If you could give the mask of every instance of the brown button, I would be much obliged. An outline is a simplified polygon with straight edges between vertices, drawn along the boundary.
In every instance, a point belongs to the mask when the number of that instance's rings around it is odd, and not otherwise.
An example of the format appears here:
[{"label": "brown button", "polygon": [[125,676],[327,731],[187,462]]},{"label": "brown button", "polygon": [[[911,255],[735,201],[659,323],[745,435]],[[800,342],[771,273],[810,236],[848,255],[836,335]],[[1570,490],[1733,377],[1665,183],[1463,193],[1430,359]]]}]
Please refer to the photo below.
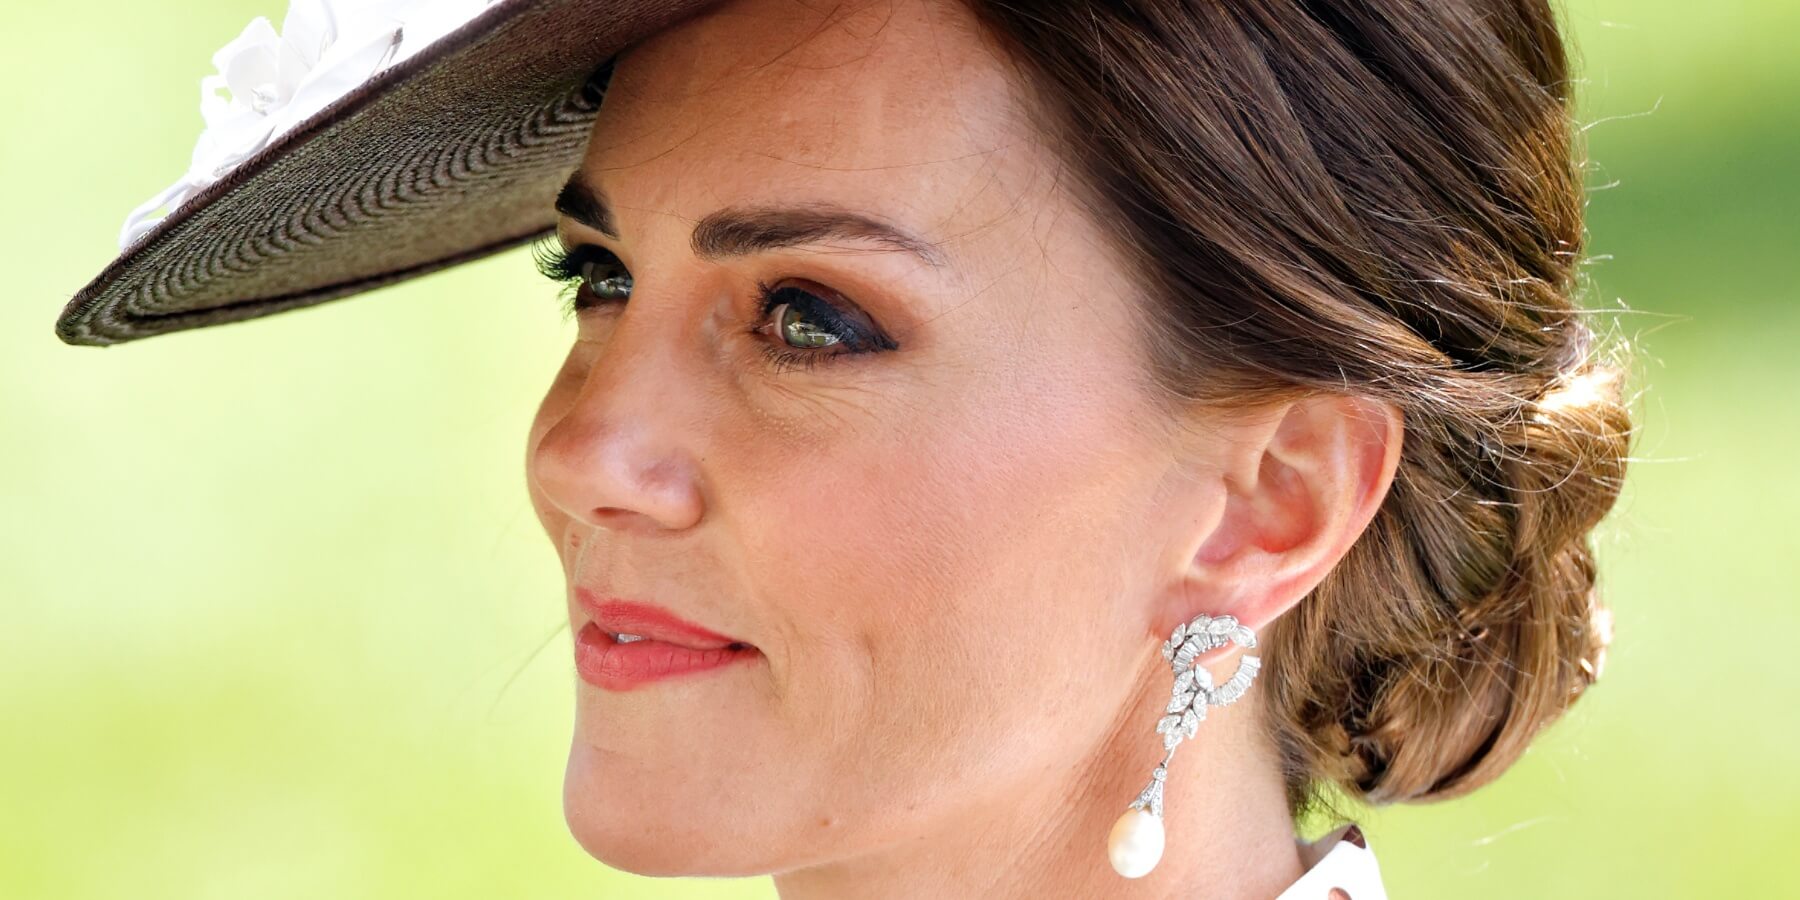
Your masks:
[{"label": "brown button", "polygon": [[1334,887],[1329,891],[1328,900],[1352,900],[1347,891],[1339,887]]}]

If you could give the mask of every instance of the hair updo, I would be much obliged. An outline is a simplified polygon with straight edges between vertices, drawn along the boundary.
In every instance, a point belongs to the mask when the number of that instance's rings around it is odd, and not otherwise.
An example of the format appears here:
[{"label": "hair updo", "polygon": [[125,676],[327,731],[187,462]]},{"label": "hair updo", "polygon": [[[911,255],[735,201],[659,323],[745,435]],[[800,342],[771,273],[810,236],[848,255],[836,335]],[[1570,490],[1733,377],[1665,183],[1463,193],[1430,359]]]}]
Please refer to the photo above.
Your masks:
[{"label": "hair updo", "polygon": [[1597,596],[1589,532],[1614,504],[1624,475],[1631,425],[1621,385],[1624,359],[1603,351],[1573,295],[1582,261],[1584,197],[1565,48],[1548,0],[970,0],[980,20],[1018,68],[1034,112],[1074,171],[1077,198],[1111,228],[1142,284],[1146,357],[1171,411],[1314,391],[1349,392],[1395,403],[1406,416],[1401,461],[1389,493],[1367,530],[1314,592],[1269,626],[1261,702],[1272,723],[1295,817],[1308,812],[1331,784],[1364,802],[1429,801],[1459,796],[1494,779],[1599,676],[1611,627]]}]

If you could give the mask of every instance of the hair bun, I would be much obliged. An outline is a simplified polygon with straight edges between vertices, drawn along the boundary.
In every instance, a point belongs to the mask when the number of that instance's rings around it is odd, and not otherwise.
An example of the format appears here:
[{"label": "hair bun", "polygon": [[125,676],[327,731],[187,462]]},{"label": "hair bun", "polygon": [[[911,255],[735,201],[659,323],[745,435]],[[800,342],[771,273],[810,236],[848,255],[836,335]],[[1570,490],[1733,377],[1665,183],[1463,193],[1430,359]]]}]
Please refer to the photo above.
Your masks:
[{"label": "hair bun", "polygon": [[[1280,640],[1300,654],[1322,656],[1345,677],[1311,678],[1310,692],[1286,683],[1272,701],[1289,709],[1302,728],[1283,741],[1292,764],[1371,803],[1436,801],[1464,794],[1496,778],[1601,675],[1612,634],[1611,615],[1598,596],[1590,532],[1615,503],[1625,474],[1631,430],[1620,367],[1589,355],[1585,323],[1576,323],[1583,355],[1575,366],[1543,380],[1542,390],[1518,403],[1515,412],[1460,443],[1481,449],[1458,457],[1454,435],[1416,441],[1410,472],[1358,546],[1368,552],[1346,563],[1315,593],[1328,595],[1287,626]],[[1394,553],[1412,556],[1419,578],[1391,562]],[[1349,636],[1350,640],[1323,641],[1325,635]]]}]

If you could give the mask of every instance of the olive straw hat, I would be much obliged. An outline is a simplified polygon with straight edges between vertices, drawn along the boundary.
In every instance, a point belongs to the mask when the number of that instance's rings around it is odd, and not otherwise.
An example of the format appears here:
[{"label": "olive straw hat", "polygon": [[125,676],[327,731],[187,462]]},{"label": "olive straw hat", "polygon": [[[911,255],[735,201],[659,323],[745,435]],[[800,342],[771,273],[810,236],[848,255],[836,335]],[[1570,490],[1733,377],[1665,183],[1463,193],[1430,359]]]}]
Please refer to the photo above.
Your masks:
[{"label": "olive straw hat", "polygon": [[554,230],[554,195],[581,160],[614,56],[629,45],[714,3],[707,0],[292,0],[281,36],[260,18],[213,58],[220,72],[202,81],[202,110],[207,122],[186,176],[130,214],[120,238],[121,254],[67,303],[54,325],[59,338],[68,344],[104,346],[172,332],[261,317],[363,292],[526,243]]}]

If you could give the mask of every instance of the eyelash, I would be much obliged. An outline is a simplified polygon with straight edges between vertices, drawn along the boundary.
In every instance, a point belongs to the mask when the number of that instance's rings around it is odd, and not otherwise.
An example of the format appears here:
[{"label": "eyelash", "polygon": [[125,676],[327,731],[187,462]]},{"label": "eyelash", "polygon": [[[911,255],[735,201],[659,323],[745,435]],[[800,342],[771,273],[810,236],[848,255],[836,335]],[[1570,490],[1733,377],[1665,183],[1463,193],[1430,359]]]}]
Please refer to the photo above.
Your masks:
[{"label": "eyelash", "polygon": [[[564,288],[558,294],[565,322],[583,308],[584,296],[590,298],[592,307],[620,301],[594,296],[588,289],[581,268],[590,261],[618,262],[616,256],[596,245],[584,244],[567,251],[555,239],[545,239],[534,246],[533,253],[539,272],[551,280],[564,283]],[[823,361],[895,348],[894,344],[878,331],[860,339],[843,339],[830,346],[847,349],[823,350],[796,350],[781,344],[779,336],[761,343],[761,352],[776,372],[798,369],[811,371]],[[758,296],[758,322],[748,333],[760,336],[766,329],[769,316],[776,308],[788,302],[782,295],[790,290],[805,296],[817,296],[798,288],[780,287],[759,280],[757,284]],[[800,303],[799,308],[815,311],[832,309],[831,305],[820,299],[813,303]],[[819,318],[837,318],[828,314]]]}]

